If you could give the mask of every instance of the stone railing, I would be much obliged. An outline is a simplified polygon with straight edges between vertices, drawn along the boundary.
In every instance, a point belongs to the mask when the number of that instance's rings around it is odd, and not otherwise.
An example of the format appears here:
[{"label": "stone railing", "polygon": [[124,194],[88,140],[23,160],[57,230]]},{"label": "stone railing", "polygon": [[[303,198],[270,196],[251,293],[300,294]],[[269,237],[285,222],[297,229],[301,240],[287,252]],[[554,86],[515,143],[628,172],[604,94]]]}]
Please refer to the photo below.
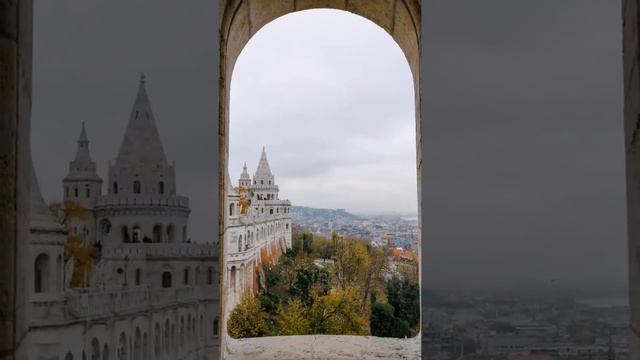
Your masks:
[{"label": "stone railing", "polygon": [[127,255],[130,259],[139,258],[168,257],[216,257],[218,253],[218,246],[213,244],[176,243],[172,244],[168,243],[128,243],[126,244],[119,244],[116,247],[106,246],[102,249],[102,256],[105,258],[121,258]]},{"label": "stone railing", "polygon": [[234,339],[227,335],[225,339],[226,350],[225,359],[234,360],[277,360],[281,359],[338,360],[356,359],[367,360],[394,359],[417,360],[421,358],[421,335],[419,334],[413,338],[403,339],[362,336],[317,335],[297,336],[283,336],[239,339]]},{"label": "stone railing", "polygon": [[39,322],[43,320],[49,320],[53,321],[63,319],[65,315],[65,299],[60,299],[56,300],[32,300],[30,303],[29,316],[29,320]]},{"label": "stone railing", "polygon": [[227,261],[228,263],[236,261],[245,261],[250,259],[255,258],[256,254],[255,248],[252,247],[247,250],[239,252],[235,252],[229,253],[227,257]]},{"label": "stone railing", "polygon": [[96,205],[98,207],[121,206],[131,206],[135,207],[142,206],[155,206],[153,207],[162,206],[173,207],[188,208],[189,204],[188,198],[183,196],[145,196],[141,195],[137,196],[126,196],[126,197],[115,195],[106,195],[99,198]]},{"label": "stone railing", "polygon": [[237,217],[238,218],[228,218],[227,220],[230,227],[234,226],[259,224],[263,222],[267,222],[275,220],[291,220],[291,215],[287,213],[280,213],[268,214],[255,214]]},{"label": "stone railing", "polygon": [[78,293],[68,295],[66,306],[70,314],[74,317],[80,318],[85,317],[101,316],[113,314],[136,312],[147,309],[172,305],[176,304],[196,302],[205,299],[213,299],[214,291],[208,291],[199,287],[185,287],[181,288],[157,289],[156,290],[142,289],[89,293]]}]

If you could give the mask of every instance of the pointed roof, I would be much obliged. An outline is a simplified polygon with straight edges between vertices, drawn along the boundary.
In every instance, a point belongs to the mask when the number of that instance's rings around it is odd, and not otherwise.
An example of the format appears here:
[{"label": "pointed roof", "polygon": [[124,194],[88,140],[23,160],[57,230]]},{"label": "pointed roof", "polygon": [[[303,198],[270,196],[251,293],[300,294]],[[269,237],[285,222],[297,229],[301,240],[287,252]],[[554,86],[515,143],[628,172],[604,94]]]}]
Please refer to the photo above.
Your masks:
[{"label": "pointed roof", "polygon": [[77,142],[77,149],[76,156],[74,161],[79,162],[92,162],[89,150],[89,142],[84,122],[82,122],[82,126],[80,136]]},{"label": "pointed roof", "polygon": [[273,179],[273,175],[270,169],[266,154],[265,148],[263,145],[263,147],[260,159],[258,166],[254,175],[254,180],[259,179]]},{"label": "pointed roof", "polygon": [[69,164],[69,172],[63,181],[83,180],[102,181],[96,171],[96,163],[92,160],[89,149],[89,142],[84,122],[83,121],[80,135],[77,141],[77,148],[75,158]]},{"label": "pointed roof", "polygon": [[120,162],[167,163],[163,147],[151,108],[151,105],[146,90],[144,73],[140,78],[139,86],[130,116],[127,128],[117,157],[115,162]]},{"label": "pointed roof", "polygon": [[46,204],[41,194],[34,166],[31,159],[30,190],[30,229],[37,229],[55,231],[64,231],[64,228],[52,214],[50,213],[49,208]]},{"label": "pointed roof", "polygon": [[245,161],[243,168],[243,170],[240,177],[242,179],[249,179],[250,181],[250,176],[247,170],[246,162]]}]

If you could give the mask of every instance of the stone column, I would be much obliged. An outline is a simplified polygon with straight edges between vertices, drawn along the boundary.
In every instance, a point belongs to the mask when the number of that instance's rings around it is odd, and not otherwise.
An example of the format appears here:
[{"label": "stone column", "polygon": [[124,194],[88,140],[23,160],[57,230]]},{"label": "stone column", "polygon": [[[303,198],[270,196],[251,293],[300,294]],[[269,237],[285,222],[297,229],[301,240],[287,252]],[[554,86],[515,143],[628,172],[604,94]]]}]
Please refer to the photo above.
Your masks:
[{"label": "stone column", "polygon": [[21,359],[26,357],[25,348],[20,346],[26,332],[24,319],[27,299],[25,295],[27,249],[26,245],[29,232],[28,219],[30,162],[29,145],[29,124],[31,101],[31,62],[32,4],[31,0],[18,1],[14,0],[0,0],[0,246],[3,250],[0,254],[0,359]]},{"label": "stone column", "polygon": [[640,9],[638,0],[625,0],[623,4],[623,49],[624,57],[625,117],[624,121],[625,135],[627,194],[627,199],[629,270],[629,298],[631,310],[631,329],[630,354],[629,359],[640,359],[640,74],[639,76],[640,66],[638,54],[640,38],[639,33]]}]

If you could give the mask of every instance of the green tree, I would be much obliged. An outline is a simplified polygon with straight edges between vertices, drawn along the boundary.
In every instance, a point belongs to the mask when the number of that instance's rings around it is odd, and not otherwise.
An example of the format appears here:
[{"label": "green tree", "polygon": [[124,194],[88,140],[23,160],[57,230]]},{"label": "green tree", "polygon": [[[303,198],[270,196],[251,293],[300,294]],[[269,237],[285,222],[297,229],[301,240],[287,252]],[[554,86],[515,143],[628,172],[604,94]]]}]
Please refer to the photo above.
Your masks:
[{"label": "green tree", "polygon": [[401,280],[395,277],[387,283],[387,291],[386,291],[388,303],[393,306],[395,310],[394,315],[407,323],[409,327],[414,327],[418,325],[420,317],[420,313],[419,290],[417,285],[405,280]]},{"label": "green tree", "polygon": [[227,327],[229,335],[235,338],[259,337],[267,335],[269,329],[267,319],[268,321],[267,315],[262,309],[259,300],[248,292],[242,295],[241,302],[232,310],[227,323]]},{"label": "green tree", "polygon": [[330,273],[325,269],[319,267],[312,263],[307,263],[296,267],[295,278],[291,287],[291,294],[301,300],[304,305],[311,305],[314,293],[318,293],[325,296],[330,290]]}]

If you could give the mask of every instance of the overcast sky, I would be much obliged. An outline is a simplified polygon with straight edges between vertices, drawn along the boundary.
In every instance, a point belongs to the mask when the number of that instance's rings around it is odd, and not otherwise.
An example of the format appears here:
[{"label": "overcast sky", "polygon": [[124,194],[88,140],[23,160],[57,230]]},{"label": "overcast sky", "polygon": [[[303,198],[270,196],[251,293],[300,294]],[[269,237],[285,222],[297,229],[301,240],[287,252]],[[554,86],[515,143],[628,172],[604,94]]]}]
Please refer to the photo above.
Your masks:
[{"label": "overcast sky", "polygon": [[[423,51],[424,156],[423,225],[426,284],[441,287],[549,286],[553,278],[555,286],[597,290],[624,289],[627,269],[622,116],[621,13],[619,0],[489,0],[425,1]],[[245,160],[252,174],[264,144],[283,196],[300,205],[347,208],[353,211],[415,209],[414,131],[410,72],[400,50],[382,31],[358,17],[309,11],[279,19],[255,35],[239,58],[232,85],[230,175],[235,182]],[[100,1],[36,0],[32,139],[35,165],[46,200],[60,199],[62,179],[73,156],[81,122],[86,121],[92,154],[104,179],[108,162],[116,157],[142,71],[147,74],[147,88],[169,160],[175,160],[179,192],[191,198],[191,232],[194,238],[211,238],[215,169],[212,162],[217,150],[213,141],[217,111],[214,104],[217,21],[214,16],[215,1],[187,1],[178,6],[171,0]]]},{"label": "overcast sky", "polygon": [[415,119],[413,81],[407,61],[399,47],[388,33],[370,21],[347,12],[321,9],[298,12],[282,17],[267,25],[253,37],[244,49],[235,65],[231,85],[230,130],[230,173],[235,186],[245,160],[252,176],[256,168],[262,146],[266,147],[271,169],[280,188],[280,197],[290,199],[294,205],[330,208],[343,208],[356,213],[394,212],[417,214],[417,182],[415,148]]}]

